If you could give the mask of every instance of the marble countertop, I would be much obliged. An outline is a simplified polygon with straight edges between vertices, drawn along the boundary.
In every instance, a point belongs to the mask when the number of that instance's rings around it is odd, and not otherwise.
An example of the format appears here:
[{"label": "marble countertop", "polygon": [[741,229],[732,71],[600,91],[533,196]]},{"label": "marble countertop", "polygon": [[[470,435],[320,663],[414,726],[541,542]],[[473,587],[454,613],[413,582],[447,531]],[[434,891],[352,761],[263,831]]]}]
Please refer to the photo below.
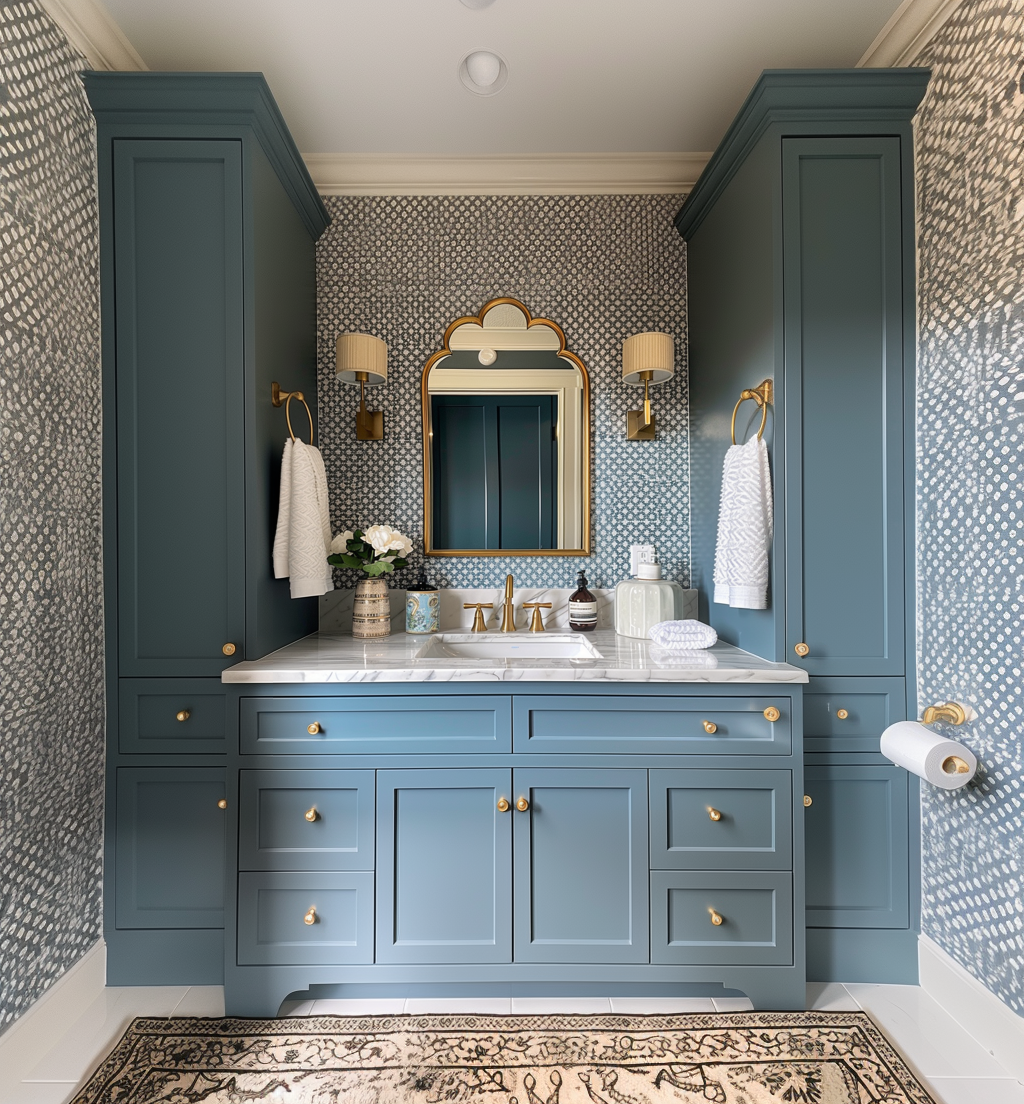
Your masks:
[{"label": "marble countertop", "polygon": [[[223,683],[282,684],[558,681],[729,683],[807,683],[807,672],[787,664],[770,662],[721,641],[707,651],[675,654],[661,650],[648,641],[619,636],[613,631],[600,629],[584,637],[600,654],[600,658],[489,659],[416,658],[431,637],[398,633],[376,641],[356,640],[349,634],[320,632],[299,640],[259,660],[241,662],[223,671]],[[527,640],[531,634],[521,630],[516,636]]]}]

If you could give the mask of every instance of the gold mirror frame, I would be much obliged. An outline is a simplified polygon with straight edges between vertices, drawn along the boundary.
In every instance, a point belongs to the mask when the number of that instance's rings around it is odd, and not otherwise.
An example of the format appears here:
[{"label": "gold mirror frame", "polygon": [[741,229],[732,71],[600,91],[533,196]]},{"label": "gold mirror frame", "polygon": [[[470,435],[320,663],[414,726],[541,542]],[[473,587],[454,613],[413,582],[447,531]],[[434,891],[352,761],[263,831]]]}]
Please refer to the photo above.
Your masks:
[{"label": "gold mirror frame", "polygon": [[[533,316],[522,301],[509,297],[500,297],[487,301],[477,316],[464,316],[450,323],[444,332],[443,347],[428,358],[421,375],[421,393],[423,428],[424,544],[425,555],[443,557],[478,556],[589,556],[591,543],[590,499],[591,493],[590,454],[590,386],[589,374],[582,360],[566,348],[564,332],[558,324],[549,319]],[[582,521],[583,547],[576,549],[526,549],[460,550],[434,549],[432,527],[431,445],[432,436],[431,407],[428,389],[428,379],[431,368],[451,354],[450,341],[454,332],[463,325],[476,323],[482,327],[486,315],[494,308],[503,305],[512,305],[523,313],[527,321],[527,328],[546,326],[554,332],[559,342],[558,356],[568,361],[581,372],[582,380],[582,398],[583,408],[581,480],[583,492]]]}]

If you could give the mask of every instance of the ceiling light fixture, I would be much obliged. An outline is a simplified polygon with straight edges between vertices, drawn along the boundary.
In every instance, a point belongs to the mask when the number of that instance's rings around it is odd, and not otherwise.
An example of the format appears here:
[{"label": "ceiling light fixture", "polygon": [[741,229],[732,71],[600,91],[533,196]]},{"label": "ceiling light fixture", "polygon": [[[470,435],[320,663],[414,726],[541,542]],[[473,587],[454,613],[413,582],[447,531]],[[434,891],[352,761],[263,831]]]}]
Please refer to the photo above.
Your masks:
[{"label": "ceiling light fixture", "polygon": [[495,0],[461,0],[462,4],[468,8],[475,10],[479,10],[490,6]]},{"label": "ceiling light fixture", "polygon": [[460,63],[458,71],[459,77],[464,86],[475,94],[485,96],[494,95],[504,87],[508,79],[508,68],[505,60],[491,50],[475,50],[464,57]]}]

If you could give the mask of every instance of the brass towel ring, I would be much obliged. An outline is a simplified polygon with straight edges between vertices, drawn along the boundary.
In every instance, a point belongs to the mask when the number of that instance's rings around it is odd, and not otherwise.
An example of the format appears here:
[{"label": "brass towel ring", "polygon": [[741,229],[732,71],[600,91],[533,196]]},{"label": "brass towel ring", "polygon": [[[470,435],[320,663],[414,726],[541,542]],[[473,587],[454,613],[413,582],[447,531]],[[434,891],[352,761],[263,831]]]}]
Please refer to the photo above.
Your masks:
[{"label": "brass towel ring", "polygon": [[290,403],[293,398],[301,401],[306,410],[310,428],[310,445],[314,444],[313,435],[313,425],[311,411],[301,391],[288,392],[282,391],[279,385],[275,380],[272,384],[272,404],[276,407],[280,407],[283,403],[285,407],[287,425],[290,437],[293,442],[297,439],[290,420]]},{"label": "brass towel ring", "polygon": [[754,400],[761,409],[762,413],[761,424],[757,434],[758,440],[762,438],[766,426],[767,412],[768,407],[773,401],[773,385],[771,379],[765,379],[757,388],[743,390],[739,399],[734,408],[731,425],[731,437],[733,446],[737,444],[735,430],[737,414],[742,403],[747,400]]}]

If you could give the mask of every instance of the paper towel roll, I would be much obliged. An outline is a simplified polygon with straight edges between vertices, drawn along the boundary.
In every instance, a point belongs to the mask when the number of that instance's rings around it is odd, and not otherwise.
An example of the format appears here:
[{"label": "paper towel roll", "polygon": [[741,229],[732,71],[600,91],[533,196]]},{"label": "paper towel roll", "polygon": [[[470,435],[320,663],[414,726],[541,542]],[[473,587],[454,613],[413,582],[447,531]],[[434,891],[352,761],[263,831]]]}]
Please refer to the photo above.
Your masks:
[{"label": "paper towel roll", "polygon": [[977,770],[977,760],[974,754],[962,744],[942,737],[917,721],[901,721],[888,726],[881,735],[880,746],[881,753],[895,763],[940,788],[951,790],[964,786],[973,778]]}]

